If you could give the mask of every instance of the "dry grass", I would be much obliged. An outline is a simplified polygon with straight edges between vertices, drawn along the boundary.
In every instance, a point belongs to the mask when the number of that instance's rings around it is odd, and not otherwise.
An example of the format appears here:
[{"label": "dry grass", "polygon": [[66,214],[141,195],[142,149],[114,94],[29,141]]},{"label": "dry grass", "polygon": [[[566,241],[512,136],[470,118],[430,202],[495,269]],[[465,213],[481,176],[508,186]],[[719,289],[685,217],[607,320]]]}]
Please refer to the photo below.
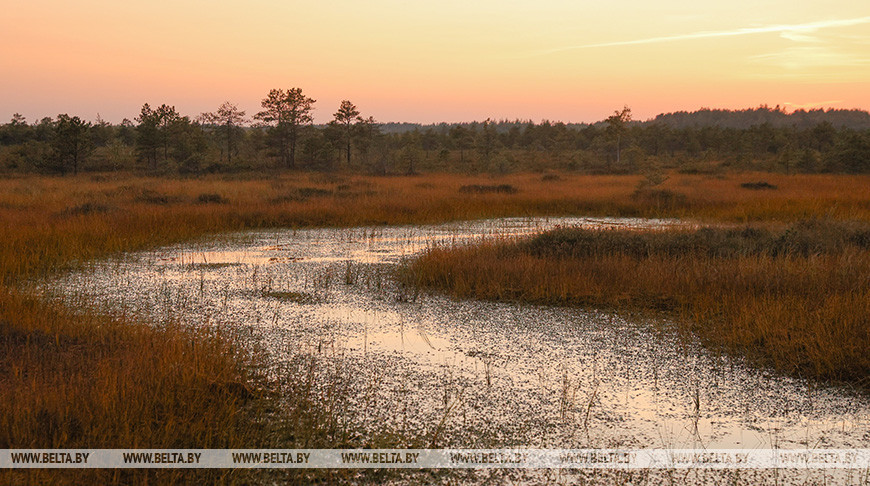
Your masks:
[{"label": "dry grass", "polygon": [[[262,372],[269,366],[235,339],[210,327],[192,328],[162,321],[159,326],[113,319],[91,312],[74,311],[57,303],[42,300],[4,288],[0,297],[0,448],[169,448],[323,448],[360,446],[357,431],[338,420],[347,397],[336,387],[344,378],[327,375],[328,386],[321,387],[314,381],[319,363],[312,360],[296,360],[275,371],[278,380],[266,381]],[[303,484],[343,480],[354,471],[163,470],[29,470],[0,471],[0,484],[128,484],[175,483],[190,484],[213,483],[245,484],[278,481]],[[374,442],[374,446],[395,447],[401,438],[389,438]]]},{"label": "dry grass", "polygon": [[[34,299],[6,289],[0,292],[0,395],[3,405],[0,411],[0,448],[177,448],[200,444],[216,447],[239,447],[254,440],[262,430],[252,427],[248,398],[238,393],[215,396],[214,389],[252,382],[239,364],[248,361],[230,341],[205,330],[186,330],[170,327],[161,329],[109,320],[100,316],[73,313],[62,306]],[[186,474],[171,470],[122,474],[112,471],[89,471],[72,475],[62,471],[7,471],[9,481],[77,483],[87,478],[97,482],[146,482],[150,479],[179,480]],[[215,480],[218,475],[207,472],[204,476]]]},{"label": "dry grass", "polygon": [[[769,219],[788,221],[814,216],[835,219],[870,219],[866,177],[741,175],[720,179],[676,175],[654,191],[634,193],[641,179],[634,176],[578,176],[564,173],[556,180],[532,174],[499,177],[447,175],[393,178],[292,174],[245,178],[161,179],[112,174],[69,178],[27,177],[0,179],[0,447],[233,447],[349,444],[329,418],[331,396],[320,396],[303,382],[288,382],[293,399],[276,431],[259,422],[274,403],[268,399],[242,400],[231,392],[236,384],[255,389],[257,375],[249,369],[259,364],[228,337],[197,329],[117,321],[28,295],[29,282],[95,258],[193,239],[207,234],[266,227],[347,226],[377,224],[426,223],[499,216],[582,215],[671,216],[738,221]],[[605,291],[644,267],[635,259],[613,256],[597,273],[613,282],[584,280],[589,288],[574,293],[566,288],[579,263],[553,261],[529,255],[516,255],[518,268],[551,268],[547,293],[584,300],[590,295],[620,305],[619,295]],[[729,299],[740,302],[740,290],[714,300],[707,281],[692,295],[710,302],[685,307],[698,314],[698,322],[742,322],[750,326],[775,327],[752,317],[762,313],[747,306],[728,307]],[[766,266],[801,277],[806,261],[825,268],[836,267],[843,275],[828,272],[830,281],[847,281],[868,263],[864,254],[847,253],[795,261],[783,270],[778,260],[766,257],[740,263],[761,272]],[[823,327],[837,315],[860,327],[851,306],[867,305],[866,290],[832,294],[804,312]],[[203,480],[186,472],[141,472],[89,471],[94,482],[149,482],[157,477],[182,482]],[[10,482],[81,481],[84,476],[43,471],[3,473]],[[525,283],[515,271],[502,284],[515,292],[491,296],[516,298],[522,285],[541,286],[539,279]],[[739,187],[739,183],[764,178],[779,189],[753,192]],[[510,186],[517,191],[460,192],[462,186]],[[716,274],[702,264],[688,260],[681,263],[691,275]],[[237,476],[214,473],[209,479],[235,481]],[[788,301],[769,295],[786,314]],[[732,330],[735,342],[746,342],[742,331]],[[764,311],[767,321],[786,318]],[[796,333],[810,333],[811,327],[798,327]],[[736,269],[725,265],[715,271],[732,272]],[[763,294],[753,305],[764,307]],[[671,266],[670,275],[682,275]]]},{"label": "dry grass", "polygon": [[[746,174],[721,179],[677,174],[654,190],[636,192],[640,176],[563,176],[557,181],[542,181],[538,174],[512,175],[493,179],[485,176],[431,175],[422,177],[372,178],[297,174],[255,179],[161,179],[114,175],[71,178],[28,177],[0,180],[0,219],[7,230],[0,234],[0,279],[7,284],[70,264],[112,253],[180,241],[211,233],[265,227],[348,226],[375,224],[431,223],[453,220],[503,216],[564,215],[665,216],[740,222],[767,220],[791,221],[810,218],[870,220],[870,198],[866,194],[870,176],[798,176]],[[510,185],[518,192],[461,193],[461,187]],[[740,187],[741,182],[763,178],[780,189],[754,192]]]},{"label": "dry grass", "polygon": [[870,225],[863,223],[837,223],[814,221],[794,224],[786,228],[773,225],[736,229],[704,229],[699,231],[637,232],[560,229],[528,240],[492,243],[462,248],[434,248],[412,264],[408,277],[417,285],[445,289],[457,296],[554,304],[666,311],[680,316],[685,329],[698,334],[709,346],[743,355],[786,372],[806,376],[870,385],[870,293]]}]

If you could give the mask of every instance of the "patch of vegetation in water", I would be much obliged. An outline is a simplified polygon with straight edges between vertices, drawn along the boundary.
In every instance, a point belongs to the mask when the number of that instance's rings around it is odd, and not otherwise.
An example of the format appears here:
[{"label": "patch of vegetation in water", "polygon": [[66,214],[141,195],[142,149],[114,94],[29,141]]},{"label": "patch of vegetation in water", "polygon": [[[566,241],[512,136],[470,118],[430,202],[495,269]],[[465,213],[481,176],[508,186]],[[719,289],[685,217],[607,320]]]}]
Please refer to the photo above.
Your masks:
[{"label": "patch of vegetation in water", "polygon": [[221,262],[219,263],[195,263],[190,265],[193,269],[212,270],[216,270],[230,267],[234,267],[243,266],[243,263],[233,262]]},{"label": "patch of vegetation in water", "polygon": [[870,343],[870,284],[865,276],[870,274],[870,224],[865,221],[834,221],[815,219],[797,222],[787,227],[774,223],[757,224],[740,228],[718,227],[657,231],[590,230],[582,228],[559,228],[521,241],[487,242],[474,246],[430,249],[411,264],[405,278],[412,285],[448,290],[456,296],[561,305],[670,312],[677,317],[684,330],[695,332],[706,345],[750,358],[761,364],[798,376],[845,382],[867,389],[870,360],[866,351]]}]

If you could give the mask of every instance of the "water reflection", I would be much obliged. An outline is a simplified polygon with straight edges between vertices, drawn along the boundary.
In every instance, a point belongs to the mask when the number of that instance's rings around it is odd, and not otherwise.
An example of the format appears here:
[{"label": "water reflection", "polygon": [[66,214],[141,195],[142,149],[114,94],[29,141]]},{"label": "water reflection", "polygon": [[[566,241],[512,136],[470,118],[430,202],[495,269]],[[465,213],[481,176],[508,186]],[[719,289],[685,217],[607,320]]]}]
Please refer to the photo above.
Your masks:
[{"label": "water reflection", "polygon": [[458,302],[438,295],[421,295],[397,285],[390,275],[403,260],[432,245],[468,244],[487,238],[506,238],[535,233],[561,224],[600,228],[663,228],[681,223],[664,220],[570,218],[531,219],[518,218],[415,227],[387,227],[252,232],[194,245],[165,248],[95,265],[88,271],[67,276],[51,285],[99,301],[115,311],[243,329],[278,362],[302,354],[342,366],[354,391],[347,406],[356,408],[364,427],[390,426],[426,433],[439,428],[440,445],[464,446],[595,447],[765,448],[770,447],[870,447],[870,401],[865,395],[838,388],[814,385],[751,368],[703,349],[690,339],[680,338],[668,322],[646,322],[600,311],[471,301]]}]

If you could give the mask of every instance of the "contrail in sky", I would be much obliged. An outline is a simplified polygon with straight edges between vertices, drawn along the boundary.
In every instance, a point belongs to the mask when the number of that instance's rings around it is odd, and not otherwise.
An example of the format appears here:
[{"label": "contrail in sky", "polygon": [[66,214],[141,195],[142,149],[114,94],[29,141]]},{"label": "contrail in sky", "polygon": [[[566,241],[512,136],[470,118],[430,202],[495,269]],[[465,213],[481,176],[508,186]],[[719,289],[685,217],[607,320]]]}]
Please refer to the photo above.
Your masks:
[{"label": "contrail in sky", "polygon": [[811,31],[827,28],[851,26],[870,23],[870,16],[851,19],[831,20],[788,25],[775,25],[745,28],[725,31],[706,31],[670,36],[655,37],[635,40],[588,44],[558,48],[540,52],[541,54],[545,54],[571,50],[648,44],[708,38],[730,37],[768,33],[777,33]]}]

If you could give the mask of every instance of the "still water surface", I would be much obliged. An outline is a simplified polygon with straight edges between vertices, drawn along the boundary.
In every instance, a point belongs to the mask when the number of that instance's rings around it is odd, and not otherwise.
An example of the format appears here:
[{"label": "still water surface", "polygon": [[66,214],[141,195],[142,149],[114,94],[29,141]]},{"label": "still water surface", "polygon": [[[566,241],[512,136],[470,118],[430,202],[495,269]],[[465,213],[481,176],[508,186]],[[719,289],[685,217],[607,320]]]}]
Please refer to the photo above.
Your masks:
[{"label": "still water surface", "polygon": [[754,448],[870,448],[870,400],[865,394],[774,374],[707,351],[690,338],[680,337],[671,322],[641,320],[595,310],[456,300],[439,295],[419,294],[396,284],[391,273],[408,258],[433,245],[451,245],[532,234],[561,224],[603,229],[666,227],[681,223],[663,220],[570,218],[515,218],[425,226],[259,231],[140,253],[95,264],[48,286],[66,289],[66,298],[100,302],[113,312],[142,315],[158,322],[168,318],[235,329],[262,348],[276,364],[305,358],[317,360],[323,382],[340,380],[345,390],[347,416],[369,433],[391,429],[438,437],[437,446],[569,448],[595,447]]}]

